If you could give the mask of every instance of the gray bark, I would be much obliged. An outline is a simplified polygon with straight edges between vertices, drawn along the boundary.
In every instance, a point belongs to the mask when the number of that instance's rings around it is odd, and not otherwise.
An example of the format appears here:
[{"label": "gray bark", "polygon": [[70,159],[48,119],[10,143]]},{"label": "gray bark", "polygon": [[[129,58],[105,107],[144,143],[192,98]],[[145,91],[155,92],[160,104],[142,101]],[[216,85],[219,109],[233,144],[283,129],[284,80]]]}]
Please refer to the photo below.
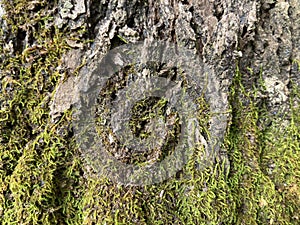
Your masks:
[{"label": "gray bark", "polygon": [[[84,25],[89,32],[89,38],[94,38],[93,42],[84,48],[76,43],[68,43],[75,48],[68,52],[64,60],[65,69],[71,74],[85,59],[87,64],[80,70],[78,78],[71,76],[67,81],[62,83],[51,106],[51,113],[54,121],[57,115],[70,107],[79,97],[74,87],[78,86],[82,90],[90,78],[93,71],[97,68],[99,61],[109,50],[121,45],[125,42],[134,43],[144,40],[161,40],[173,43],[191,50],[200,57],[200,60],[209,76],[217,78],[215,85],[222,97],[214,103],[218,108],[229,109],[228,99],[229,89],[238,66],[243,75],[243,83],[248,91],[254,86],[258,87],[258,97],[257,102],[266,103],[271,117],[275,115],[280,116],[289,111],[289,98],[291,83],[299,85],[299,72],[297,72],[297,65],[291,61],[300,58],[300,39],[299,2],[295,0],[291,1],[223,1],[175,1],[171,0],[161,1],[123,1],[119,0],[105,1],[88,1],[80,0],[73,3],[67,0],[60,0],[61,7],[55,23],[60,27],[66,27],[72,30]],[[266,85],[260,85],[260,77]],[[226,120],[230,120],[230,115],[226,115]],[[222,158],[219,152],[215,154]]]}]

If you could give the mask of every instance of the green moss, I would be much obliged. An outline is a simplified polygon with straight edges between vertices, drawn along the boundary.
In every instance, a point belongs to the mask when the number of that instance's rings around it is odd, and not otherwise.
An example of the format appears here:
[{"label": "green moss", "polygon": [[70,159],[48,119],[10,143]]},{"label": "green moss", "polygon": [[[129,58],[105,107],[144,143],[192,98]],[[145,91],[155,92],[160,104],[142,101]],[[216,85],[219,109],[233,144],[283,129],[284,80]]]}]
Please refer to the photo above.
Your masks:
[{"label": "green moss", "polygon": [[[266,115],[268,120],[276,121],[281,118],[271,117],[265,113],[264,107],[258,107],[255,103],[255,88],[252,94],[245,91],[241,85],[241,74],[238,72],[234,82],[234,95],[230,96],[233,107],[233,123],[228,138],[228,145],[230,152],[231,171],[229,177],[230,188],[236,203],[236,213],[235,223],[240,224],[250,223],[251,224],[297,224],[299,220],[297,213],[299,210],[299,196],[295,197],[299,191],[299,139],[299,110],[290,105],[293,110],[291,122],[283,129],[275,121],[272,125],[262,126],[259,120],[264,120]],[[300,91],[295,89],[298,96]],[[238,99],[243,99],[243,103]]]},{"label": "green moss", "polygon": [[300,70],[300,60],[298,59],[294,59],[292,62],[293,65],[294,63],[298,65],[298,69]]},{"label": "green moss", "polygon": [[[299,87],[294,87],[290,100],[291,112],[289,121],[286,126],[278,126],[280,119],[273,115],[269,115],[265,105],[257,101],[258,86],[246,91],[243,84],[243,76],[238,69],[230,91],[230,100],[232,115],[232,122],[227,132],[223,147],[229,156],[230,164],[229,172],[220,161],[202,171],[195,169],[194,164],[204,154],[201,147],[195,150],[193,157],[183,170],[178,172],[175,177],[160,184],[143,187],[129,187],[115,184],[105,178],[97,176],[81,157],[73,137],[71,121],[72,112],[68,110],[63,114],[58,123],[52,125],[49,114],[49,104],[60,79],[63,75],[56,69],[64,52],[69,48],[66,44],[69,33],[47,25],[54,21],[48,14],[48,9],[55,6],[55,1],[50,4],[45,1],[37,2],[38,13],[32,13],[26,1],[4,1],[5,7],[8,13],[7,20],[11,38],[22,34],[22,29],[32,32],[35,47],[15,43],[16,51],[11,55],[4,47],[5,43],[0,41],[0,50],[4,60],[0,65],[1,73],[0,150],[0,220],[1,224],[135,224],[292,224],[299,224],[300,198],[300,153],[299,148],[300,107],[295,102],[300,97]],[[199,119],[203,125],[208,121],[208,107],[202,97],[196,102],[200,106]],[[157,109],[162,110],[164,102],[158,100]],[[79,32],[86,32],[82,28]]]}]

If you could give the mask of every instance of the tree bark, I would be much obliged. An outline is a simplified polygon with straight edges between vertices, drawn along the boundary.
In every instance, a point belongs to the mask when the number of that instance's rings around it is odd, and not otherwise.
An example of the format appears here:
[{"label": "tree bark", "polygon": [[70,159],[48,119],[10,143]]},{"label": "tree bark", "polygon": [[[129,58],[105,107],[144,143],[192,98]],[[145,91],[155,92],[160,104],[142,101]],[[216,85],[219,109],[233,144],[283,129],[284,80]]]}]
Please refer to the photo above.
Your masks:
[{"label": "tree bark", "polygon": [[[70,30],[80,26],[85,26],[88,31],[88,37],[94,39],[93,43],[89,44],[85,53],[75,50],[71,54],[75,59],[74,55],[87,57],[89,66],[93,64],[94,59],[98,60],[112,48],[125,44],[118,36],[124,37],[128,42],[132,43],[147,39],[168,41],[195,51],[203,61],[205,66],[211,68],[210,72],[218,78],[220,83],[220,89],[228,93],[228,88],[236,71],[237,65],[244,75],[245,85],[249,88],[258,83],[260,76],[266,84],[267,100],[271,113],[276,113],[281,105],[286,105],[289,94],[289,85],[293,82],[299,86],[297,64],[293,61],[299,59],[299,6],[298,1],[220,1],[148,1],[104,1],[96,2],[83,0],[72,3],[68,1],[60,1],[60,11],[56,16],[56,24],[60,27],[67,26]],[[65,64],[67,68],[74,69],[80,62],[79,57],[76,58],[77,63],[67,57]]]},{"label": "tree bark", "polygon": [[[80,26],[85,26],[88,31],[88,37],[95,40],[83,50],[76,49],[69,52],[64,59],[64,64],[71,73],[85,58],[87,63],[80,71],[78,80],[71,78],[67,82],[62,84],[52,105],[51,113],[53,117],[71,106],[76,100],[76,95],[72,90],[64,91],[69,87],[74,90],[72,81],[78,84],[80,79],[89,79],[101,59],[112,49],[127,43],[134,43],[145,40],[157,40],[169,42],[193,51],[195,55],[199,56],[204,73],[208,73],[210,77],[216,77],[217,88],[223,97],[215,101],[216,106],[225,111],[230,109],[228,101],[230,87],[238,68],[243,75],[242,82],[247,92],[252,92],[255,85],[257,93],[256,103],[262,105],[266,104],[269,118],[283,116],[290,110],[289,99],[292,85],[299,86],[299,74],[296,61],[299,57],[299,2],[295,1],[282,2],[270,1],[181,1],[102,1],[98,2],[81,0],[72,4],[68,1],[60,1],[60,11],[56,18],[56,23],[60,28],[65,26],[72,30]],[[231,118],[228,114],[224,119],[230,122]],[[263,127],[268,125],[261,121]],[[221,107],[222,103],[226,107]]]},{"label": "tree bark", "polygon": [[[59,0],[55,2],[33,1],[26,4],[24,13],[20,1],[2,0],[5,7],[0,8],[1,44],[1,99],[0,142],[2,146],[0,167],[3,186],[1,190],[0,215],[7,223],[20,223],[36,224],[39,219],[44,224],[124,224],[262,224],[299,223],[298,211],[300,210],[299,155],[299,117],[294,115],[299,107],[299,96],[296,92],[300,85],[300,0],[157,0]],[[183,83],[182,87],[188,89],[189,83],[194,89],[190,92],[194,102],[198,99],[197,124],[203,121],[206,131],[196,127],[194,139],[201,142],[206,152],[191,166],[197,171],[183,177],[186,170],[181,168],[170,176],[182,183],[164,181],[153,186],[117,184],[98,177],[98,170],[93,163],[81,161],[85,153],[80,145],[78,153],[73,140],[77,134],[83,140],[67,112],[76,108],[89,110],[90,103],[82,96],[89,96],[90,89],[97,81],[107,86],[94,101],[98,103],[99,131],[105,136],[109,152],[116,158],[126,163],[152,161],[167,153],[153,151],[144,155],[142,159],[134,157],[139,154],[118,146],[114,131],[103,120],[115,121],[105,108],[121,96],[117,95],[135,79],[130,77],[137,68],[131,65],[120,69],[116,55],[108,72],[118,68],[115,75],[104,81],[94,75],[103,73],[101,61],[115,49],[143,42],[150,43],[168,43],[175,48],[173,57],[162,52],[161,57],[175,64],[181,48],[185,50],[198,60],[199,71],[207,76],[207,86],[191,76],[187,79],[170,65],[164,66],[150,62],[149,71]],[[142,121],[139,115],[147,116],[144,111],[154,113],[148,107],[156,109],[155,114],[167,114],[163,103],[153,98],[141,108],[136,107],[134,116],[138,119],[130,130],[138,136],[148,135],[147,130],[154,126],[157,132],[168,137],[168,146],[173,146],[176,140],[171,138],[179,133],[176,114],[162,120],[152,118]],[[42,71],[35,67],[37,61],[53,54],[55,59],[46,62],[51,64],[45,74],[60,74],[37,77],[30,83],[24,73],[33,78]],[[47,117],[32,118],[29,112],[42,112],[44,101],[47,106]],[[174,127],[169,137],[165,135],[163,122]],[[68,47],[60,59],[55,57],[61,53],[60,46]],[[281,156],[287,167],[280,164],[281,153],[294,152]],[[218,143],[218,147],[209,147],[209,141]],[[47,38],[38,41],[40,31]],[[26,80],[23,90],[17,83]],[[41,99],[35,104],[32,99],[34,95]],[[288,127],[293,127],[292,131],[279,133]],[[86,102],[86,107],[79,105],[81,101]],[[90,139],[82,141],[88,146]],[[15,151],[18,145],[22,146],[20,151]],[[28,168],[24,173],[20,172],[23,167]],[[23,102],[15,102],[18,96]],[[81,119],[87,119],[81,111]],[[8,17],[1,20],[2,13]],[[210,134],[219,138],[211,139]],[[14,148],[12,155],[7,154]],[[177,91],[174,84],[171,89]],[[44,194],[43,187],[48,188]],[[18,216],[13,217],[14,210]],[[282,144],[285,137],[288,141]],[[36,195],[42,197],[35,200]]]}]

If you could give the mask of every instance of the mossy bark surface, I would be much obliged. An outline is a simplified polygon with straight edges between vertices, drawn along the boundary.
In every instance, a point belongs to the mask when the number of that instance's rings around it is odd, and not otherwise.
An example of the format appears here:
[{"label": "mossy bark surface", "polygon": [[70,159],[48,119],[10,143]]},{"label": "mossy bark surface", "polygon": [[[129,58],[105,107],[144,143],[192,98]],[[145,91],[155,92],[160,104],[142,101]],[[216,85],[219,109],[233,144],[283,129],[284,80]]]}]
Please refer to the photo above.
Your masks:
[{"label": "mossy bark surface", "polygon": [[[0,5],[0,198],[0,224],[7,224],[299,224],[300,198],[300,110],[299,105],[300,85],[300,0],[279,1],[269,0],[219,0],[215,1],[177,0],[98,0],[67,0],[45,1],[1,0]],[[198,107],[197,121],[204,128],[198,132],[203,147],[196,148],[187,164],[172,177],[158,184],[139,186],[118,184],[104,176],[100,176],[92,165],[87,162],[74,134],[73,113],[77,102],[93,80],[93,74],[102,58],[114,48],[147,40],[168,42],[187,49],[197,56],[207,76],[215,78],[213,85],[206,88],[219,92],[217,101],[209,101],[195,91],[195,103]],[[103,122],[107,112],[105,107],[117,92],[128,85],[134,68],[129,66],[119,72],[107,82],[107,87],[99,94],[97,121],[99,135],[108,142],[107,146],[113,156],[128,163],[140,163],[157,160],[172,153],[179,131],[178,114],[172,112],[165,116],[168,108],[162,99],[145,99],[135,106],[130,124],[132,132],[140,138],[148,137],[153,121],[162,126],[158,121],[164,121],[175,128],[169,134],[168,145],[162,150],[140,155],[136,152],[126,153],[118,146],[112,129]],[[225,130],[221,145],[213,156],[206,152],[205,143],[209,141],[210,131],[214,125]],[[181,76],[177,69],[153,63],[149,67],[151,72],[170,79]],[[221,125],[208,122],[213,115],[210,110],[221,105],[227,123]],[[199,171],[199,164],[205,155],[211,162]],[[183,89],[189,83],[182,78]]]}]

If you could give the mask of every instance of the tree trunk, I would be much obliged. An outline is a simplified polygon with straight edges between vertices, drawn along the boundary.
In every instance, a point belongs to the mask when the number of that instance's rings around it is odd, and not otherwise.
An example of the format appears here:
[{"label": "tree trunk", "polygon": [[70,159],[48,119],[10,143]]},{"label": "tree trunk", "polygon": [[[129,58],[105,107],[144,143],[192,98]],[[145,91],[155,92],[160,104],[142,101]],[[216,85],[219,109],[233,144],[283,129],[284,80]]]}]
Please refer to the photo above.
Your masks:
[{"label": "tree trunk", "polygon": [[[299,224],[300,198],[299,141],[300,29],[300,0],[279,1],[271,0],[205,0],[201,1],[191,0],[98,0],[60,0],[49,4],[43,1],[23,2],[2,0],[5,17],[0,21],[2,25],[1,58],[1,121],[1,155],[3,161],[0,165],[2,186],[0,215],[6,223],[25,223],[34,224],[38,221],[43,224],[205,224]],[[148,136],[151,147],[148,152],[136,150],[125,145],[133,138],[146,140]],[[186,147],[176,153],[180,140],[194,143],[192,152],[187,155]],[[150,162],[149,170],[143,169],[127,166]],[[127,115],[129,129],[123,127],[121,114]],[[110,160],[122,161],[123,165],[111,168]],[[183,93],[187,93],[188,98],[179,103]],[[152,92],[158,86],[166,92]],[[187,107],[197,109],[181,114]],[[171,91],[166,103],[161,99]],[[194,137],[180,139],[180,133],[186,135]],[[156,169],[151,167],[156,160],[159,165]],[[98,134],[101,140],[95,144],[95,138]],[[109,153],[98,151],[98,145]],[[172,155],[181,159],[172,161]],[[177,107],[182,112],[172,112]],[[150,87],[148,96],[143,94]],[[187,116],[187,122],[179,121]],[[96,124],[95,129],[90,127],[91,123]],[[151,139],[151,132],[157,135]],[[159,138],[166,139],[166,145]],[[123,95],[132,93],[128,98]],[[14,218],[13,211],[19,216]],[[172,129],[165,131],[169,125]]]}]

